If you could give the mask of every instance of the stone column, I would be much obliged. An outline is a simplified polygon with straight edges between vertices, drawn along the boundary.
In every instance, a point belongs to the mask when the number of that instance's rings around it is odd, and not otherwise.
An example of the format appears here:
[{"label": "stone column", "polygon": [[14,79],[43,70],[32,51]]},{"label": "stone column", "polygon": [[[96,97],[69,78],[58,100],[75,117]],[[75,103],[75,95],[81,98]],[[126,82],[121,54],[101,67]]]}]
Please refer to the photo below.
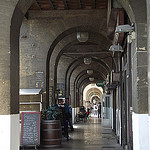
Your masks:
[{"label": "stone column", "polygon": [[0,18],[0,54],[1,52],[0,59],[0,85],[1,83],[0,90],[0,144],[0,149],[4,150],[19,150],[20,142],[20,136],[19,115],[19,36],[20,28],[24,14],[32,3],[31,0],[27,2],[28,1],[22,0],[15,0],[11,1],[0,1],[0,9],[1,13]]},{"label": "stone column", "polygon": [[[148,126],[149,130],[149,139],[150,137],[150,14],[149,16],[150,12],[150,1],[148,0],[147,1],[147,45],[148,59],[148,112],[149,116],[148,114],[149,122],[149,128]],[[149,143],[149,149],[150,147],[150,141]]]},{"label": "stone column", "polygon": [[145,23],[141,21],[141,22],[136,23],[136,41],[132,43],[131,55],[132,69],[132,103],[133,109],[132,116],[133,128],[132,126],[133,134],[133,149],[136,150],[142,150],[149,149],[148,142],[149,144],[148,125],[148,96],[147,71],[147,44],[147,40],[146,23]]},{"label": "stone column", "polygon": [[[11,20],[15,6],[17,2],[17,0],[15,1],[0,1],[0,11],[1,9],[0,22],[0,51],[1,55],[0,56],[0,85],[1,83],[0,90],[0,142],[1,140],[0,149],[11,150],[19,150],[20,141],[19,134],[19,113],[18,96],[18,92],[16,92],[16,90],[18,91],[19,76],[19,72],[18,65],[19,65],[18,60],[18,53],[15,54],[10,47],[11,47],[10,42],[10,32],[11,32],[10,28],[11,24]],[[15,59],[17,57],[16,62],[12,63],[12,60]],[[15,72],[16,74],[12,73]]]},{"label": "stone column", "polygon": [[[142,150],[149,149],[148,142],[149,144],[148,125],[148,83],[147,68],[148,64],[147,57],[147,25],[146,10],[148,10],[149,12],[149,7],[146,8],[146,0],[141,1],[133,0],[128,1],[122,0],[117,0],[123,7],[127,13],[131,23],[135,23],[135,27],[136,33],[135,41],[132,42],[131,47],[131,57],[132,67],[131,72],[132,70],[132,107],[133,105],[132,114],[132,121],[133,125],[132,129],[133,133],[133,149],[136,150]],[[149,4],[149,1],[147,0],[147,4]]]},{"label": "stone column", "polygon": [[[122,0],[118,0],[116,1],[120,2],[123,7],[126,11],[131,22],[135,24],[135,33],[136,31],[135,41],[132,42],[131,47],[131,54],[132,70],[131,68],[132,74],[132,107],[133,105],[132,114],[132,121],[133,125],[132,129],[133,133],[133,149],[136,150],[142,150],[149,149],[149,139],[148,130],[149,132],[148,125],[148,84],[147,67],[148,63],[147,58],[147,26],[146,9],[146,2],[145,0],[141,1],[133,0],[128,1]],[[147,1],[149,4],[148,0]]]}]

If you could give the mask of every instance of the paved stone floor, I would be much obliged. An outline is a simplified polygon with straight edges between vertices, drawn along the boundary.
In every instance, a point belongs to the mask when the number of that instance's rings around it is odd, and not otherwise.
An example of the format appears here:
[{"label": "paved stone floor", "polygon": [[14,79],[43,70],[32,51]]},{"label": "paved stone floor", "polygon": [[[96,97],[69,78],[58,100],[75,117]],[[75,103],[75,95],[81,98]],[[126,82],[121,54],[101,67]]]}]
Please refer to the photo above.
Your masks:
[{"label": "paved stone floor", "polygon": [[[116,139],[111,129],[102,127],[101,124],[101,119],[91,117],[86,123],[80,122],[74,126],[75,128],[76,129],[72,132],[69,132],[69,137],[70,137],[69,141],[63,140],[62,143],[62,147],[60,148],[39,148],[39,150],[77,150],[123,150],[121,146],[118,144]],[[32,150],[28,148],[27,150]]]}]

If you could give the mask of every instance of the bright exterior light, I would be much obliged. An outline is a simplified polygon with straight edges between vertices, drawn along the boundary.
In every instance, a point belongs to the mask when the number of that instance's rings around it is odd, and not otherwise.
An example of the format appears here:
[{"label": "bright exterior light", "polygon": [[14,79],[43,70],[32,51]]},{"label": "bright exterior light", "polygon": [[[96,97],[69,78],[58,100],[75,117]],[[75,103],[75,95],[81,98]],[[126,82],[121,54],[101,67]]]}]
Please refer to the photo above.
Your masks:
[{"label": "bright exterior light", "polygon": [[89,36],[88,32],[77,32],[77,38],[79,42],[86,42],[88,40]]}]

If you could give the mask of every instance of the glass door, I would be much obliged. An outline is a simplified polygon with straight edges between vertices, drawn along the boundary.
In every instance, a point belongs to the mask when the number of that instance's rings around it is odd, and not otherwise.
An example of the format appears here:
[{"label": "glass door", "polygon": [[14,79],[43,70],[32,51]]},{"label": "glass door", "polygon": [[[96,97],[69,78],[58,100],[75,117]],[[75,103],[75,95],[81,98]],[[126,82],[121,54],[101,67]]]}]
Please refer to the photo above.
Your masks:
[{"label": "glass door", "polygon": [[112,122],[113,116],[113,110],[112,105],[113,107],[112,102],[112,95],[110,94],[111,95],[103,94],[102,97],[102,125],[108,127],[112,127],[113,120]]}]

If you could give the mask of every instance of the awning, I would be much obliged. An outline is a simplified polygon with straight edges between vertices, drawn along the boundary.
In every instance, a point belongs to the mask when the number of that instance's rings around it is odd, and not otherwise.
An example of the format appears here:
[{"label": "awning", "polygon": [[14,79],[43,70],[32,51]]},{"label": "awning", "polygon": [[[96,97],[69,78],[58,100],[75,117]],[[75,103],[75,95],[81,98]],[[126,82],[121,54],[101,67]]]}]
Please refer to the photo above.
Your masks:
[{"label": "awning", "polygon": [[20,95],[37,95],[41,93],[42,89],[20,89],[19,94]]}]

